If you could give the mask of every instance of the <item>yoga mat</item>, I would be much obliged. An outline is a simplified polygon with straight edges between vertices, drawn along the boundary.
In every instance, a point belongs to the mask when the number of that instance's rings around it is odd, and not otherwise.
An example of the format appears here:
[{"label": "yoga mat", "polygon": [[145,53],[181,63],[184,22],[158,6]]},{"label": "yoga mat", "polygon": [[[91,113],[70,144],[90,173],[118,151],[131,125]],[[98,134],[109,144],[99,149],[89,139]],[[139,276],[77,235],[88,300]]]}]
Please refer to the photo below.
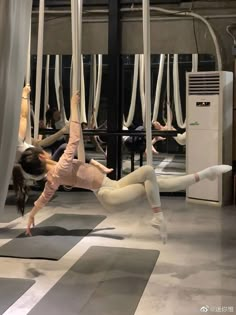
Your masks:
[{"label": "yoga mat", "polygon": [[39,302],[29,313],[31,315],[40,315],[44,314],[57,315],[134,315],[136,309],[159,255],[159,251],[155,250],[146,250],[127,248],[119,248],[92,246],[88,250],[54,286]]},{"label": "yoga mat", "polygon": [[[0,247],[0,257],[9,257],[33,259],[37,259],[58,260],[80,241],[83,237],[89,234],[99,223],[103,221],[106,217],[102,215],[86,215],[64,214],[56,214],[44,221],[36,227],[32,229],[33,236],[31,237],[25,235],[25,230],[18,230],[20,235],[7,243]],[[6,229],[4,232],[4,239],[7,235]],[[13,229],[8,231],[10,235],[14,229]],[[1,237],[1,229],[0,231],[0,239]]]},{"label": "yoga mat", "polygon": [[0,314],[2,314],[13,304],[36,282],[33,280],[23,279],[7,278],[0,278]]}]

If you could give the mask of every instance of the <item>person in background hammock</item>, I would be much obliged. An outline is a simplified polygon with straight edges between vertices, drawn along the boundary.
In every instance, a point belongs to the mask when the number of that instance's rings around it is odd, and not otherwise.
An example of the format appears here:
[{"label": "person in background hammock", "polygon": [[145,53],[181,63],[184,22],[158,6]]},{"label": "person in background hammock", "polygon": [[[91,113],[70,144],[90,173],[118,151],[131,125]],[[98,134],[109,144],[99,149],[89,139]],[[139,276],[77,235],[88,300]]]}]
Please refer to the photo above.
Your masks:
[{"label": "person in background hammock", "polygon": [[[186,131],[182,133],[179,133],[178,131],[177,136],[173,137],[173,138],[178,144],[182,146],[186,145]],[[168,130],[168,128],[167,124],[165,125],[160,124],[158,121],[154,121],[156,122],[153,122],[153,126],[154,125],[156,129],[166,131],[164,130]],[[171,123],[171,129],[169,130],[175,130],[176,132],[176,127],[175,129],[172,125],[172,120]]]},{"label": "person in background hammock", "polygon": [[[70,126],[69,141],[65,151],[58,162],[53,161],[43,150],[36,148],[29,148],[23,153],[19,163],[25,172],[32,175],[46,175],[47,181],[43,192],[35,202],[33,207],[29,214],[26,234],[31,235],[31,228],[35,223],[35,216],[38,211],[43,208],[52,197],[60,185],[69,185],[75,187],[88,189],[94,192],[99,202],[107,209],[115,211],[125,209],[146,198],[153,213],[153,218],[150,224],[160,231],[161,238],[165,244],[167,237],[167,230],[163,212],[162,211],[159,190],[171,191],[180,190],[204,179],[214,180],[218,176],[233,169],[228,165],[221,165],[213,166],[199,172],[176,178],[167,178],[159,181],[152,166],[146,165],[139,168],[117,181],[109,179],[100,169],[94,166],[74,158],[75,151],[82,135],[80,133],[78,111],[79,96],[76,92],[71,99],[71,119]],[[18,208],[22,215],[24,214],[23,208]]]},{"label": "person in background hammock", "polygon": [[[146,154],[146,139],[144,136],[140,136],[139,135],[132,137],[133,136],[129,136],[123,137],[123,142],[125,146],[128,150],[138,152],[145,152]],[[155,144],[159,141],[163,141],[166,139],[165,138],[160,136],[156,136],[152,138],[152,151],[154,154],[158,154],[159,153],[155,148]],[[155,130],[161,130],[162,127],[160,123],[156,121],[155,120],[152,124],[152,129]],[[141,131],[141,132],[145,131],[145,130],[144,126],[139,126],[133,129],[136,131]],[[123,125],[123,130],[128,130],[128,128],[124,126]]]},{"label": "person in background hammock", "polygon": [[15,162],[17,163],[20,158],[22,153],[28,148],[34,146],[39,146],[43,148],[49,146],[59,139],[59,138],[65,134],[68,134],[68,129],[69,129],[68,125],[66,125],[57,132],[54,134],[44,139],[31,139],[32,143],[33,144],[30,144],[26,142],[26,138],[28,119],[28,113],[30,109],[29,107],[30,105],[30,92],[31,90],[29,85],[26,85],[23,89],[22,93],[21,104],[20,121],[19,125],[18,138],[18,142],[16,152]]},{"label": "person in background hammock", "polygon": [[[54,129],[55,133],[59,130],[63,129],[64,127],[68,125],[68,123],[65,123],[61,117],[61,114],[56,107],[51,108],[48,104],[48,109],[45,114],[46,119],[46,123],[43,122],[45,121],[38,121],[42,124],[39,124],[39,128],[42,129]],[[53,155],[56,150],[63,144],[67,142],[68,138],[68,134],[63,134],[54,141],[54,142],[47,146],[44,146],[44,149],[48,151]],[[40,135],[42,140],[49,137],[51,137],[46,134],[42,135]]]}]

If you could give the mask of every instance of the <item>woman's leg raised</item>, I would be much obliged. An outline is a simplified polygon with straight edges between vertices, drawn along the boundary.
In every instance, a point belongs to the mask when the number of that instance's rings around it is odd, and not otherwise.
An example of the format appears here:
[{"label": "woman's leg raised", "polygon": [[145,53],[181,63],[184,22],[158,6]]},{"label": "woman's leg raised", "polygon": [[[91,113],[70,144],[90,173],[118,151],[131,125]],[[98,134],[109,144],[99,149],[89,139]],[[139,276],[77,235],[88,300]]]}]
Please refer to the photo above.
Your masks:
[{"label": "woman's leg raised", "polygon": [[138,183],[136,184],[132,184],[128,186],[122,187],[102,187],[97,194],[98,199],[99,199],[104,206],[106,208],[112,211],[123,210],[132,206],[141,199],[145,199],[145,189],[143,185]]},{"label": "woman's leg raised", "polygon": [[167,231],[165,222],[163,214],[161,209],[161,205],[159,191],[154,170],[151,166],[143,166],[119,180],[116,184],[116,187],[112,189],[103,187],[98,194],[98,197],[103,205],[110,208],[114,209],[118,206],[124,208],[130,206],[142,198],[146,196],[151,207],[154,213],[153,218],[151,222],[153,226],[157,227],[160,231],[163,242],[166,242],[167,238]]},{"label": "woman's leg raised", "polygon": [[216,166],[209,167],[205,169],[194,174],[191,174],[182,176],[178,176],[169,178],[165,178],[160,176],[157,176],[157,182],[161,193],[162,192],[172,192],[186,189],[188,187],[204,179],[212,180],[216,179],[217,176],[219,176],[224,173],[228,172],[232,170],[232,167],[228,165],[214,165]]},{"label": "woman's leg raised", "polygon": [[122,178],[117,182],[119,187],[125,187],[130,186],[130,185],[139,183],[143,185],[145,190],[148,201],[152,209],[156,208],[160,208],[161,204],[160,199],[159,188],[156,180],[156,176],[154,170],[151,166],[146,165],[137,169],[133,172]]}]

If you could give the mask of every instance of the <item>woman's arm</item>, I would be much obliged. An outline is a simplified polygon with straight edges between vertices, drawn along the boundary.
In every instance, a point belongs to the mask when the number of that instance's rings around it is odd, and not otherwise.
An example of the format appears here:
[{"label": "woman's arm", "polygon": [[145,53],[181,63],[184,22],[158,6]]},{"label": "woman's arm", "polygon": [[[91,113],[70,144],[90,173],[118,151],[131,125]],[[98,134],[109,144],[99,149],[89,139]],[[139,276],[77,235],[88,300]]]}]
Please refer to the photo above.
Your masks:
[{"label": "woman's arm", "polygon": [[[70,125],[69,140],[65,150],[58,163],[58,170],[60,170],[65,171],[71,164],[74,158],[75,154],[75,152],[79,144],[80,140],[80,132],[81,128],[79,121],[78,107],[79,99],[79,95],[80,94],[76,93],[72,96],[71,101],[71,108]],[[79,155],[77,159],[80,159]]]},{"label": "woman's arm", "polygon": [[65,126],[54,134],[49,136],[44,139],[35,141],[35,140],[32,141],[33,145],[37,146],[46,147],[51,145],[55,142],[62,136],[66,134],[68,134],[69,130],[69,126],[67,123]]},{"label": "woman's arm", "polygon": [[24,140],[26,136],[27,125],[29,108],[29,100],[30,90],[31,90],[29,85],[26,85],[23,89],[22,93],[21,104],[21,108],[20,119],[18,135],[22,140]]},{"label": "woman's arm", "polygon": [[58,185],[52,185],[48,182],[46,182],[44,189],[42,193],[39,198],[35,201],[34,206],[30,212],[29,215],[28,223],[27,224],[26,235],[30,235],[31,237],[31,230],[30,230],[35,224],[34,218],[38,211],[42,209],[50,200],[53,196],[58,187]]},{"label": "woman's arm", "polygon": [[35,226],[35,222],[34,218],[36,214],[41,208],[38,208],[34,206],[30,212],[29,215],[27,226],[25,234],[31,236],[32,236],[31,230],[32,229],[30,228]]},{"label": "woman's arm", "polygon": [[96,167],[101,171],[106,174],[108,174],[112,172],[113,170],[113,168],[108,168],[102,164],[97,161],[93,159],[91,159],[89,163],[94,166]]}]

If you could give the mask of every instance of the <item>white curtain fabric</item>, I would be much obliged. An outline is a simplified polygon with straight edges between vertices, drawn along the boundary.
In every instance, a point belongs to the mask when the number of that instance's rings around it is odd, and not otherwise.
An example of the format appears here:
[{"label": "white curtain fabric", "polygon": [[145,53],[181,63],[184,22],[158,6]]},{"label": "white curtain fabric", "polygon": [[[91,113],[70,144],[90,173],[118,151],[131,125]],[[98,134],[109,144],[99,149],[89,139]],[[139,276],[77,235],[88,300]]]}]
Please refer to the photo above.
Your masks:
[{"label": "white curtain fabric", "polygon": [[28,42],[32,8],[32,0],[23,0],[19,1],[13,0],[1,0],[0,3],[0,86],[0,96],[1,100],[0,109],[0,174],[1,181],[0,198],[0,216],[4,211],[4,207],[13,166],[15,158],[19,124],[21,99],[21,95],[24,81],[27,57]]}]

